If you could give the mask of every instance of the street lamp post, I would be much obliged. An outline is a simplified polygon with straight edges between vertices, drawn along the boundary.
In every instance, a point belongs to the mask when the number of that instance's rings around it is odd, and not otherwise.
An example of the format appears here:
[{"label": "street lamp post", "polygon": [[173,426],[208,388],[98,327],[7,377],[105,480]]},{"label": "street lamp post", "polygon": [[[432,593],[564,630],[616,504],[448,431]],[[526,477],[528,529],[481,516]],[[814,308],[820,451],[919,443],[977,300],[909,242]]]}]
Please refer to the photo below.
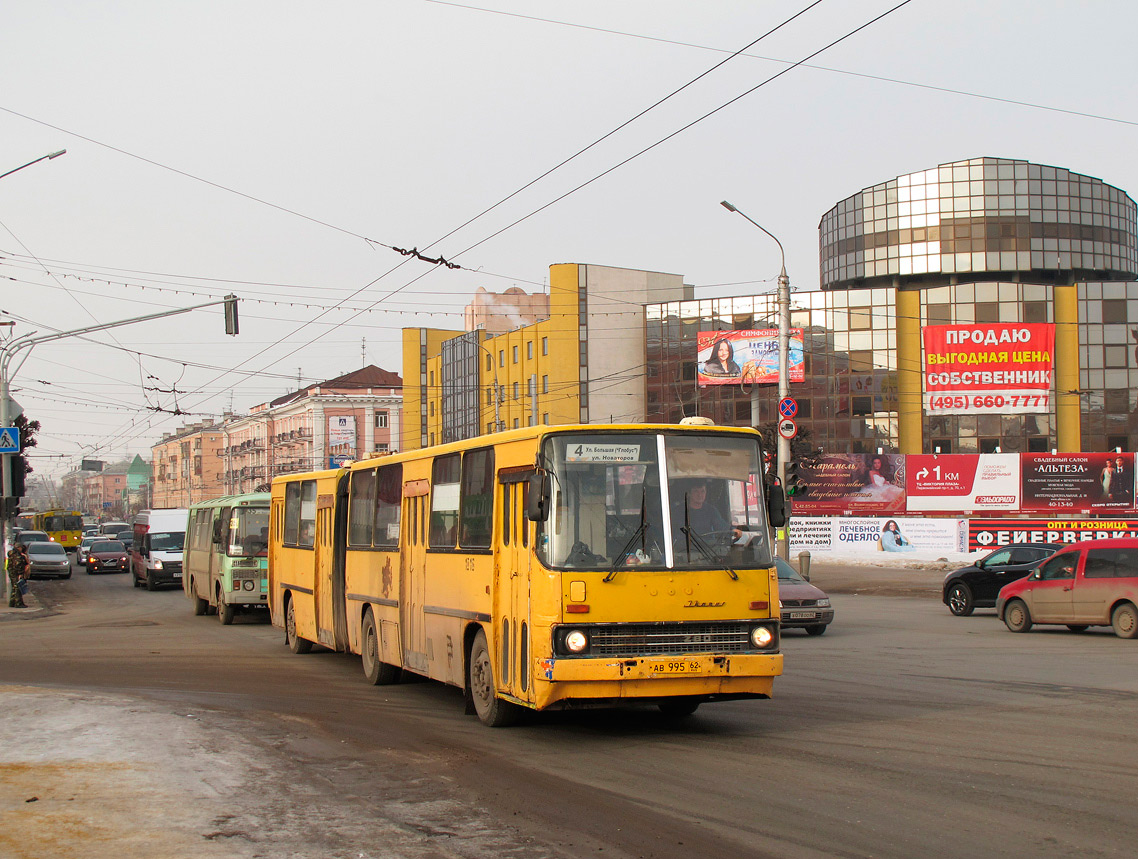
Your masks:
[{"label": "street lamp post", "polygon": [[500,416],[500,406],[502,395],[497,372],[497,363],[492,351],[487,348],[481,339],[482,332],[477,330],[475,342],[489,357],[494,380],[493,385],[494,414],[495,420],[494,426],[496,432],[501,432],[504,428]]},{"label": "street lamp post", "polygon": [[[779,311],[779,337],[778,341],[779,367],[778,387],[780,401],[789,396],[789,344],[790,322],[790,295],[789,280],[786,270],[784,249],[777,237],[725,199],[720,204],[729,211],[740,215],[774,240],[779,247],[781,258],[781,268],[778,278],[777,299]],[[791,455],[790,440],[777,433],[777,477],[784,494],[786,490],[786,472]],[[784,559],[789,561],[789,521],[784,525],[779,545],[780,553]],[[753,424],[758,422],[758,386],[752,385],[751,403]]]},{"label": "street lamp post", "polygon": [[[224,305],[226,310],[226,332],[232,334],[238,333],[236,305],[238,300],[235,295],[229,295],[220,300],[113,322],[95,325],[79,329],[36,336],[34,332],[0,345],[0,428],[8,428],[10,419],[10,379],[23,363],[34,346],[40,344],[146,321],[164,318],[218,305]],[[11,458],[17,454],[1,454],[3,472],[0,490],[4,499],[10,498],[12,489]],[[7,515],[0,515],[0,547],[6,544]],[[15,369],[11,368],[12,360],[21,353],[25,353]]]},{"label": "street lamp post", "polygon": [[0,179],[4,178],[18,171],[44,160],[50,160],[65,154],[67,150],[63,149],[40,157],[18,167],[12,169],[0,175]]}]

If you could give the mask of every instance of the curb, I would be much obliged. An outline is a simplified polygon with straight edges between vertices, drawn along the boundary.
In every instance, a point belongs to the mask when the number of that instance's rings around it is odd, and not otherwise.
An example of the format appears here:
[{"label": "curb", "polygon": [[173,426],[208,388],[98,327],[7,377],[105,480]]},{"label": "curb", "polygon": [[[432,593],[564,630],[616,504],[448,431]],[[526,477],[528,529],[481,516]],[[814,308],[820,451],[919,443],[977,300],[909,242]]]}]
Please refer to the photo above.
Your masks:
[{"label": "curb", "polygon": [[29,591],[24,598],[27,608],[18,608],[8,607],[6,599],[0,604],[0,623],[11,620],[31,619],[45,616],[51,612],[33,592]]}]

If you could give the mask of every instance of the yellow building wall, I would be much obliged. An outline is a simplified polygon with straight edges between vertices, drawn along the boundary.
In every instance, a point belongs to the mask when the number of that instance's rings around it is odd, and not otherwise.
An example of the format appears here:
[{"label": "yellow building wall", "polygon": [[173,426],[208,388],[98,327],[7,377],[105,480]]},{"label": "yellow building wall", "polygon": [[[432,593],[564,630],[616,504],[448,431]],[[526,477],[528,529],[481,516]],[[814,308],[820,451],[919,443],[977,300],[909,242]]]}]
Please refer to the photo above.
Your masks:
[{"label": "yellow building wall", "polygon": [[[577,423],[580,417],[580,355],[578,331],[578,289],[580,264],[557,264],[550,267],[550,318],[485,340],[483,345],[493,356],[493,368],[487,369],[484,361],[480,363],[481,377],[479,383],[483,391],[501,385],[500,416],[504,429],[547,423],[551,425]],[[481,428],[485,431],[494,424],[495,417],[494,404],[483,396]],[[536,408],[530,394],[530,377],[535,377]]]},{"label": "yellow building wall", "polygon": [[[436,442],[441,438],[441,378],[440,371],[442,343],[464,333],[460,331],[439,329],[405,328],[402,333],[403,419],[401,425],[400,450],[414,450],[422,448],[423,416],[426,416],[426,432],[428,445],[433,432]],[[421,349],[425,345],[426,356],[425,361]],[[432,373],[434,381],[431,385]]]}]

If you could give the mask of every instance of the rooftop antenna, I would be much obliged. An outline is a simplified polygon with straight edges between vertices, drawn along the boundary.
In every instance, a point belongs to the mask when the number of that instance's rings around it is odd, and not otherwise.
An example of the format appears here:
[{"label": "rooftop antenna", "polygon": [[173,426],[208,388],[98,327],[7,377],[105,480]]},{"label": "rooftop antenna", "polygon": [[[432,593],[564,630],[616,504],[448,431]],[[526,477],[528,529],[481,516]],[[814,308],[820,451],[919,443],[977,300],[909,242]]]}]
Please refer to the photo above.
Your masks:
[{"label": "rooftop antenna", "polygon": [[366,337],[361,337],[361,368],[367,366],[366,351]]}]

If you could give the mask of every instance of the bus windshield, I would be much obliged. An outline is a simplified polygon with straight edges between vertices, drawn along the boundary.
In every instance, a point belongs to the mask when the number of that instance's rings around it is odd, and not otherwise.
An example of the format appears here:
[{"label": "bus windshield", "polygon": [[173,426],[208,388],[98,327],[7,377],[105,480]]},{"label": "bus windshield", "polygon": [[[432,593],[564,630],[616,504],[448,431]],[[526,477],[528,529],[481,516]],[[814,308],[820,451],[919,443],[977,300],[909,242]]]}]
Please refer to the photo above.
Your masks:
[{"label": "bus windshield", "polygon": [[598,435],[568,434],[551,436],[545,443],[543,461],[551,476],[551,512],[547,521],[539,523],[537,550],[542,561],[549,567],[608,571],[630,566],[664,569],[715,569],[763,566],[772,564],[757,438],[716,434],[613,434]]},{"label": "bus windshield", "polygon": [[45,518],[45,530],[50,531],[78,531],[82,529],[82,520],[80,515],[53,515]]},{"label": "bus windshield", "polygon": [[237,507],[232,510],[229,533],[228,555],[234,557],[266,555],[269,538],[269,507]]}]

